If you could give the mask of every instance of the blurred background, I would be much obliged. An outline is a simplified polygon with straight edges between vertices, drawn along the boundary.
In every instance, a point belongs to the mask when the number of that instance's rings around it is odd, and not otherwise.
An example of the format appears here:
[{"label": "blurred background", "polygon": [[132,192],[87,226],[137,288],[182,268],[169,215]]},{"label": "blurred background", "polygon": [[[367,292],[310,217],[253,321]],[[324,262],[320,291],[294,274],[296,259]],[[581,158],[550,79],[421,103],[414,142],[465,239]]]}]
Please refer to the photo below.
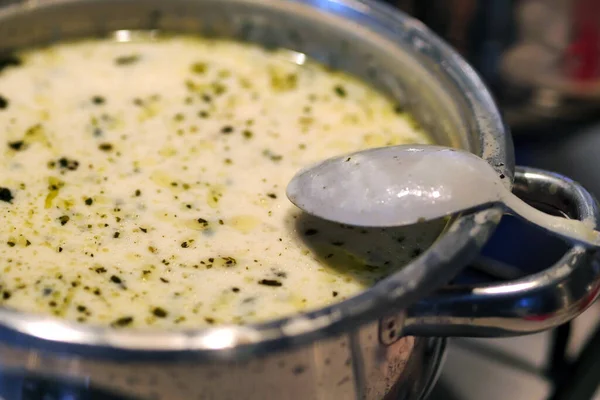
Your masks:
[{"label": "blurred background", "polygon": [[[482,76],[493,93],[513,134],[518,164],[542,168],[562,173],[580,182],[600,199],[600,48],[600,0],[387,0],[392,4],[422,21],[459,51]],[[451,339],[441,378],[429,400],[600,400],[600,302],[572,323],[551,332],[519,338],[486,340],[474,339]],[[515,274],[528,274],[548,267],[563,254],[565,247],[562,243],[510,218],[504,218],[500,227],[478,261],[457,280],[462,281],[480,279],[482,274],[493,275],[495,279],[508,279]]]}]

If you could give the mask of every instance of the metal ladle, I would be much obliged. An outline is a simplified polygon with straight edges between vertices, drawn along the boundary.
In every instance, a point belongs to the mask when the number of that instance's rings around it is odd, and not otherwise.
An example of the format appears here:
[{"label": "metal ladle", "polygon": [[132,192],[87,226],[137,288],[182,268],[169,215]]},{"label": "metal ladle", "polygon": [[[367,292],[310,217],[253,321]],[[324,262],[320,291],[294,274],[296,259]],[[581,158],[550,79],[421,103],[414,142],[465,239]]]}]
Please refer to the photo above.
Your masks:
[{"label": "metal ladle", "polygon": [[519,216],[525,220],[569,241],[596,248],[600,246],[600,233],[591,228],[592,222],[565,219],[549,215],[530,206],[509,191],[502,182],[502,177],[483,159],[467,151],[432,145],[401,145],[371,149],[328,159],[298,172],[288,185],[287,196],[294,204],[307,213],[329,221],[356,226],[389,228],[414,224],[500,204],[504,206],[505,210]]}]

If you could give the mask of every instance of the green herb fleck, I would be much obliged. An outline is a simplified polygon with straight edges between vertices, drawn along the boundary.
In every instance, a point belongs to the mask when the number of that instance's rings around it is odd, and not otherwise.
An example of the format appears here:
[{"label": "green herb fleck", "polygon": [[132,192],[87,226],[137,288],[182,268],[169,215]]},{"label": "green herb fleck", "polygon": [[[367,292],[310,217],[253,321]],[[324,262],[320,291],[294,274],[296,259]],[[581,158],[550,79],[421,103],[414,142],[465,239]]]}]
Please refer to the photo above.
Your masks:
[{"label": "green herb fleck", "polygon": [[119,65],[120,66],[126,66],[134,64],[140,60],[140,56],[138,55],[133,54],[131,55],[120,56],[115,59],[115,64]]},{"label": "green herb fleck", "polygon": [[263,279],[257,282],[262,285],[274,287],[278,287],[282,286],[282,283],[280,281],[276,280],[267,279]]},{"label": "green herb fleck", "polygon": [[346,97],[347,93],[344,87],[340,85],[338,85],[334,87],[334,92],[335,90],[336,95],[343,98]]},{"label": "green herb fleck", "polygon": [[14,198],[10,189],[2,187],[0,187],[0,201],[3,201],[8,203],[12,203],[12,201]]},{"label": "green herb fleck", "polygon": [[192,73],[199,74],[204,74],[207,70],[208,65],[204,62],[197,62],[193,64],[192,63],[191,69],[190,67]]},{"label": "green herb fleck", "polygon": [[63,157],[58,160],[58,164],[60,168],[67,169],[72,171],[76,170],[79,166],[79,162],[75,160],[71,160],[65,157]]},{"label": "green herb fleck", "polygon": [[167,317],[168,314],[167,311],[160,307],[156,307],[152,309],[152,314],[155,316],[159,318],[163,318]]},{"label": "green herb fleck", "polygon": [[237,260],[235,258],[231,257],[222,257],[223,260],[226,266],[231,267],[229,266],[234,266],[237,264]]},{"label": "green herb fleck", "polygon": [[105,103],[105,98],[101,96],[93,96],[91,100],[93,104],[97,105],[101,105]]},{"label": "green herb fleck", "polygon": [[242,132],[242,136],[243,135],[245,139],[251,139],[253,137],[253,133],[249,130],[245,130]]},{"label": "green herb fleck", "polygon": [[219,96],[226,92],[227,88],[226,86],[219,82],[215,82],[211,84],[213,90],[215,94]]},{"label": "green herb fleck", "polygon": [[283,157],[284,156],[273,153],[271,150],[267,149],[266,149],[262,151],[263,156],[264,156],[268,158],[272,161],[277,162],[282,160]]},{"label": "green herb fleck", "polygon": [[228,125],[223,127],[222,126],[221,133],[225,134],[229,134],[233,132],[234,128],[232,126]]},{"label": "green herb fleck", "polygon": [[113,150],[113,145],[109,143],[103,143],[98,146],[98,147],[100,150],[108,152]]},{"label": "green herb fleck", "polygon": [[8,145],[10,148],[16,151],[25,150],[27,147],[26,143],[22,140],[19,141],[9,142]]},{"label": "green herb fleck", "polygon": [[116,320],[112,323],[112,326],[117,327],[124,327],[130,325],[133,321],[134,320],[133,317],[129,316],[125,316],[127,317],[122,317]]},{"label": "green herb fleck", "polygon": [[208,227],[209,223],[208,221],[202,218],[198,218],[197,221],[199,223],[204,227]]}]

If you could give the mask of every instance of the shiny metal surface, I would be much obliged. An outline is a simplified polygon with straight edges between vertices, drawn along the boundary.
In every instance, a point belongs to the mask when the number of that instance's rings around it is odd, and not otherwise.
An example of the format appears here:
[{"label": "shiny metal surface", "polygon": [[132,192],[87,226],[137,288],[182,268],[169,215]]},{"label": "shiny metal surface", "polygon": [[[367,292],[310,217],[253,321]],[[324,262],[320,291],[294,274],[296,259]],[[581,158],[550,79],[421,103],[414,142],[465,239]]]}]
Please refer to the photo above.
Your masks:
[{"label": "shiny metal surface", "polygon": [[390,228],[414,225],[480,209],[502,203],[507,206],[511,197],[498,174],[486,161],[470,152],[443,146],[411,144],[376,148],[338,155],[301,169],[288,183],[286,193],[289,200],[305,213],[329,221],[346,225],[381,228]]},{"label": "shiny metal surface", "polygon": [[263,352],[227,361],[221,361],[202,359],[202,354],[185,355],[127,354],[105,349],[97,351],[94,355],[51,351],[46,347],[37,346],[33,348],[4,344],[0,345],[0,357],[3,371],[16,373],[25,378],[43,377],[56,381],[57,387],[62,382],[72,382],[92,390],[101,390],[134,399],[188,400],[193,399],[257,399],[385,399],[418,399],[429,380],[428,371],[437,362],[429,350],[431,344],[430,339],[405,337],[389,346],[382,346],[378,339],[378,324],[374,322],[334,338],[326,338],[304,346],[278,351]]},{"label": "shiny metal surface", "polygon": [[[595,252],[575,245],[554,266],[538,274],[500,284],[469,287],[453,287],[440,291],[410,307],[404,326],[405,334],[426,336],[443,332],[445,336],[468,336],[489,337],[510,336],[537,332],[554,327],[572,319],[573,313],[580,313],[592,304],[600,290],[600,267]],[[573,218],[595,222],[597,230],[600,213],[597,204],[588,192],[576,183],[559,175],[531,168],[517,167],[514,190],[521,198],[536,202],[545,202]]]},{"label": "shiny metal surface", "polygon": [[[80,325],[0,308],[0,370],[55,379],[72,379],[87,385],[142,399],[382,399],[417,399],[427,382],[427,368],[432,362],[425,350],[428,339],[402,336],[406,310],[449,280],[474,257],[491,234],[501,216],[499,208],[457,218],[437,242],[410,265],[355,298],[317,311],[259,325],[237,326],[187,331],[130,331]],[[289,48],[356,75],[385,91],[411,112],[439,144],[465,148],[485,158],[511,185],[514,165],[511,140],[488,91],[470,67],[421,24],[385,6],[366,0],[37,0],[0,2],[0,52],[65,39],[108,34],[121,29],[191,32]],[[436,336],[452,334],[452,325],[431,324],[425,317],[413,324],[418,316],[429,317],[448,303],[436,300],[419,304],[410,310],[411,326]],[[590,269],[589,259],[574,249],[564,257],[576,271]],[[572,307],[561,315],[574,318],[580,310]],[[392,323],[381,324],[378,318],[391,316]],[[531,318],[540,318],[539,310],[530,308]],[[466,308],[460,308],[459,318],[466,317]],[[551,324],[542,322],[537,327],[547,327]]]},{"label": "shiny metal surface", "polygon": [[[164,379],[156,373],[162,367],[158,366],[153,370],[142,364],[140,371],[122,368],[119,371],[128,375],[116,377],[108,384],[100,379],[100,385],[95,381],[90,382],[83,374],[65,373],[58,377],[38,374],[33,371],[26,372],[4,369],[0,375],[0,396],[7,400],[129,400],[157,397],[153,393],[165,388],[165,381],[185,382],[182,385],[193,386],[188,380],[195,381],[206,378],[206,373],[195,374],[197,367],[191,366],[192,370],[176,376],[165,374]],[[422,388],[428,388],[437,380],[444,358],[446,339],[419,339],[417,344],[412,348],[410,358],[403,369],[405,376],[393,384],[384,400],[412,399],[427,400],[427,392]],[[229,375],[219,376],[214,370],[207,378],[216,379],[214,397],[205,396],[200,398],[221,399],[231,398],[231,381],[227,381]],[[119,386],[125,386],[126,381],[128,386],[136,382],[149,387],[139,397],[125,396]],[[195,399],[192,393],[180,387],[169,392],[171,397],[182,398],[187,395],[189,399]],[[285,399],[291,397],[283,390],[273,389],[269,396],[260,399]],[[261,375],[259,371],[249,371],[246,375],[259,375],[256,385],[265,384],[274,377]],[[331,384],[344,386],[352,384],[349,377]],[[276,363],[284,366],[274,375],[280,377],[282,369],[292,369],[293,365],[285,367],[285,361],[280,360]],[[309,397],[312,393],[311,388],[300,389]],[[258,398],[246,395],[235,399]],[[231,378],[237,378],[235,365],[231,367],[235,374]],[[305,379],[304,382],[311,384],[310,379]],[[226,385],[219,390],[218,384]],[[286,390],[298,388],[294,387]]]}]

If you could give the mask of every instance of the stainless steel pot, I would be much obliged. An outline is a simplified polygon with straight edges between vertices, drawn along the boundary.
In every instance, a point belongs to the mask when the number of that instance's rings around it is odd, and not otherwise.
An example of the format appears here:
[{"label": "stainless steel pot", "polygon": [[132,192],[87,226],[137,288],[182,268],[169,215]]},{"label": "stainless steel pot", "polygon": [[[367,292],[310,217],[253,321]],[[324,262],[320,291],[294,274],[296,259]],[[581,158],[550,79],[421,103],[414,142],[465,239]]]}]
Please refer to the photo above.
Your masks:
[{"label": "stainless steel pot", "polygon": [[[492,233],[502,214],[498,208],[456,218],[438,241],[413,263],[356,297],[321,310],[263,324],[187,331],[134,331],[84,326],[0,308],[0,367],[5,372],[76,382],[142,399],[417,399],[432,382],[441,357],[443,341],[422,337],[518,335],[547,329],[574,318],[594,300],[600,287],[600,268],[593,253],[580,247],[571,247],[560,261],[545,272],[516,281],[433,292],[451,279],[473,258]],[[506,177],[505,182],[523,196],[553,204],[573,218],[586,219],[598,225],[600,216],[595,202],[583,188],[565,178],[541,171],[518,167],[515,174],[511,140],[490,95],[476,74],[460,57],[421,24],[384,5],[365,0],[34,0],[10,1],[0,8],[0,47],[2,51],[64,39],[103,34],[122,29],[155,29],[227,37],[296,50],[337,68],[356,74],[389,94],[416,117],[438,143],[466,148],[483,157]]]}]

